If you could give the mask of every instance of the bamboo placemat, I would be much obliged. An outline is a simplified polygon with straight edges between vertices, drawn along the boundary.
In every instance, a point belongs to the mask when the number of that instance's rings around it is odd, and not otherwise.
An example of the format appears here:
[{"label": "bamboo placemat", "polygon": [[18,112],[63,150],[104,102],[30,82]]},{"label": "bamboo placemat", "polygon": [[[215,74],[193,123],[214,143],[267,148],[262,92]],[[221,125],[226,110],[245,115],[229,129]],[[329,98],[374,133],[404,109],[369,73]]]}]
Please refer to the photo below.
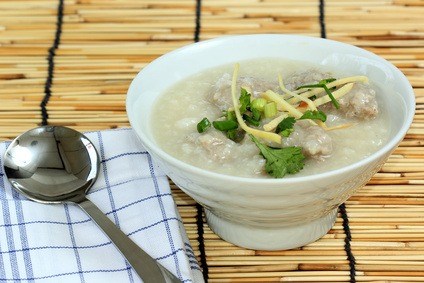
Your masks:
[{"label": "bamboo placemat", "polygon": [[386,164],[363,189],[347,200],[333,229],[320,240],[299,249],[276,252],[248,250],[234,246],[218,238],[204,222],[194,201],[171,183],[172,189],[190,239],[208,282],[424,282],[424,148],[424,0],[371,0],[367,1],[335,0],[318,1],[304,0],[293,1],[277,0],[111,0],[1,0],[0,5],[0,140],[10,140],[24,131],[44,123],[68,126],[81,131],[92,131],[129,126],[125,111],[125,95],[130,82],[144,66],[162,54],[195,41],[231,35],[257,33],[283,33],[325,37],[352,44],[371,51],[385,58],[401,69],[413,85],[417,100],[417,109],[414,122],[405,139]]}]

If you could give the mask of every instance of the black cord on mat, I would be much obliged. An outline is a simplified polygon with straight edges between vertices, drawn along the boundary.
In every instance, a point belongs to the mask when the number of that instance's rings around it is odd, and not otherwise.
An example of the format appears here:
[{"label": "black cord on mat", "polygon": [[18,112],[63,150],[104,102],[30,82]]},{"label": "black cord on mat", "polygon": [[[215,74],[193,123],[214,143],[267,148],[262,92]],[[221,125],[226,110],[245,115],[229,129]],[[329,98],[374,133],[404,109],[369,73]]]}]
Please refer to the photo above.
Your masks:
[{"label": "black cord on mat", "polygon": [[325,18],[324,9],[324,0],[320,0],[319,11],[320,14],[319,18],[321,30],[321,36],[322,38],[326,38]]},{"label": "black cord on mat", "polygon": [[46,80],[45,85],[44,91],[45,95],[40,105],[41,109],[42,117],[42,125],[48,125],[48,115],[46,107],[48,102],[51,95],[51,88],[53,79],[54,67],[54,58],[57,47],[58,48],[60,41],[60,36],[62,31],[63,13],[63,0],[59,0],[57,16],[56,30],[54,42],[51,48],[49,48],[49,53],[47,58],[48,64],[48,75]]},{"label": "black cord on mat", "polygon": [[[344,203],[339,206],[339,210],[341,214],[343,221],[343,228],[346,236],[344,240],[345,244],[344,247],[349,261],[350,273],[350,283],[356,283],[356,269],[355,265],[356,263],[355,258],[352,252],[350,243],[352,238],[351,235],[347,213],[345,204]],[[321,38],[326,38],[326,33],[325,18],[324,7],[325,5],[324,0],[320,0],[319,9],[319,18],[321,30]]]},{"label": "black cord on mat", "polygon": [[[204,226],[203,215],[203,209],[201,205],[197,203],[196,206],[197,212],[196,221],[198,232],[198,238],[197,238],[199,245],[200,259],[200,263],[202,270],[203,277],[205,282],[208,282],[208,266],[206,260],[206,254],[204,242],[204,231],[203,224]],[[194,39],[195,42],[198,42],[201,28],[200,20],[201,18],[201,0],[196,0],[196,17]]]},{"label": "black cord on mat", "polygon": [[343,228],[346,236],[344,240],[345,244],[345,250],[347,254],[347,257],[349,261],[350,271],[350,281],[351,283],[355,283],[356,281],[355,277],[356,275],[355,263],[356,264],[355,258],[351,250],[350,240],[352,239],[349,225],[348,215],[347,217],[346,207],[344,203],[339,206],[339,208],[343,221]]},{"label": "black cord on mat", "polygon": [[197,203],[196,206],[197,211],[196,222],[198,230],[198,237],[197,239],[199,243],[200,259],[200,263],[202,270],[203,277],[205,282],[208,282],[208,268],[206,260],[206,255],[204,241],[204,230],[203,226],[204,224],[203,217],[202,212],[203,214],[203,209],[201,205]]},{"label": "black cord on mat", "polygon": [[195,28],[194,41],[197,42],[199,41],[200,30],[201,24],[200,26],[201,10],[201,0],[197,0],[196,3],[196,24]]}]

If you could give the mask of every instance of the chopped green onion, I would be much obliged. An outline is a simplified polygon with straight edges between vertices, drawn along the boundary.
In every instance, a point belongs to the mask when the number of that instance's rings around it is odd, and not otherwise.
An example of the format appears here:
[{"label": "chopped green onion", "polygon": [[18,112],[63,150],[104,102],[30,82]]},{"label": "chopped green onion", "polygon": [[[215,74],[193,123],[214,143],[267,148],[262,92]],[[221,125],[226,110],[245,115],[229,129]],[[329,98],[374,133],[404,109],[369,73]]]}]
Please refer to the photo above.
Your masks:
[{"label": "chopped green onion", "polygon": [[254,108],[250,109],[252,110],[252,119],[256,120],[254,121],[259,121],[261,118],[261,113],[258,109]]},{"label": "chopped green onion", "polygon": [[209,121],[206,117],[202,119],[197,125],[197,131],[200,133],[202,133],[208,129],[211,125],[210,121]]},{"label": "chopped green onion", "polygon": [[227,138],[228,138],[236,142],[236,137],[237,129],[233,129],[228,131],[227,132]]},{"label": "chopped green onion", "polygon": [[263,98],[256,98],[258,99],[254,99],[251,103],[251,107],[252,109],[256,109],[260,111],[261,112],[265,111],[264,110],[264,106],[267,104],[267,100]]},{"label": "chopped green onion", "polygon": [[284,136],[285,137],[289,137],[289,136],[293,131],[294,133],[294,129],[292,128],[288,129],[286,129],[280,132],[280,134]]},{"label": "chopped green onion", "polygon": [[245,114],[242,115],[244,116],[242,116],[244,120],[245,120],[254,126],[257,127],[259,126],[259,122],[255,120],[251,117]]},{"label": "chopped green onion", "polygon": [[226,120],[224,121],[215,121],[212,123],[214,128],[221,131],[227,131],[235,129],[238,127],[238,123],[236,121],[230,120]]},{"label": "chopped green onion", "polygon": [[323,87],[326,92],[329,96],[336,108],[337,109],[341,108],[340,107],[338,103],[330,91],[325,84],[324,86],[323,84]]},{"label": "chopped green onion", "polygon": [[[233,128],[235,129],[228,130],[227,133],[227,137],[232,140],[235,141],[236,138],[237,128]],[[227,114],[227,120],[229,121],[233,121],[237,123],[237,119],[234,111],[229,111]]]},{"label": "chopped green onion", "polygon": [[[325,79],[320,81],[319,84],[326,84],[336,81],[336,79],[334,78],[328,78],[330,79]],[[333,87],[328,90],[335,90],[336,88],[336,86]]]},{"label": "chopped green onion", "polygon": [[277,106],[275,102],[271,102],[265,105],[264,106],[264,112],[265,118],[269,118],[272,117],[277,114]]},{"label": "chopped green onion", "polygon": [[231,111],[227,112],[227,120],[237,121],[237,119],[235,115],[235,112],[234,111]]},{"label": "chopped green onion", "polygon": [[330,83],[334,81],[336,81],[336,79],[334,78],[330,78],[328,79],[324,79],[319,82],[319,84],[325,84]]},{"label": "chopped green onion", "polygon": [[306,85],[298,87],[297,90],[303,88],[317,88],[319,87],[324,88],[324,89],[330,98],[337,109],[341,108],[340,107],[336,100],[329,89],[328,88],[325,84],[316,84],[314,85]]}]

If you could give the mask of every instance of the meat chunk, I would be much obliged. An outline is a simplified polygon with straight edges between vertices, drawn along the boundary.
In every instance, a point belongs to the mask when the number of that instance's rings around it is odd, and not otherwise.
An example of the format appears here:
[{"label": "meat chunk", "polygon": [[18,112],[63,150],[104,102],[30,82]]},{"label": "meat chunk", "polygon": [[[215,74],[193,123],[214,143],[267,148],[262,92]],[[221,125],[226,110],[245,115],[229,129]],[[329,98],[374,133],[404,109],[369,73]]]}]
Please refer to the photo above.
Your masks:
[{"label": "meat chunk", "polygon": [[299,87],[305,85],[318,84],[321,80],[328,79],[332,77],[329,73],[325,73],[315,69],[308,69],[310,70],[302,71],[298,71],[296,72],[291,76],[284,80],[284,86],[289,90],[295,90]]},{"label": "meat chunk", "polygon": [[319,126],[312,126],[306,121],[298,121],[294,126],[294,130],[287,139],[283,139],[283,146],[297,146],[303,148],[302,153],[306,156],[317,158],[323,158],[330,155],[333,151],[332,140],[330,136],[325,129]]},{"label": "meat chunk", "polygon": [[324,129],[318,126],[312,126],[304,130],[303,135],[304,135],[303,139],[300,143],[303,148],[304,154],[311,156],[327,156],[331,154],[332,150],[332,139]]},{"label": "meat chunk", "polygon": [[225,173],[227,167],[228,171],[233,170],[234,166],[239,166],[243,169],[245,176],[260,176],[265,174],[265,159],[259,154],[259,150],[249,137],[247,135],[244,139],[237,143],[226,137],[225,133],[209,127],[207,131],[201,134],[197,133],[193,133],[186,137],[185,142],[183,145],[183,150],[186,154],[195,155],[197,159],[202,161],[201,167],[205,164],[215,164],[212,166],[218,166],[220,171]]},{"label": "meat chunk", "polygon": [[[336,100],[340,106],[340,107],[337,111],[344,114],[347,118],[352,118],[369,119],[375,117],[378,113],[378,104],[376,98],[376,92],[370,87],[362,83],[355,83],[351,91],[342,97]],[[320,107],[323,112],[330,111],[335,111],[335,106],[331,103],[327,103]]]},{"label": "meat chunk", "polygon": [[222,132],[212,129],[210,129],[207,133],[190,135],[186,139],[186,141],[193,143],[198,146],[202,149],[208,154],[208,158],[212,160],[221,161],[227,161],[232,158],[232,151],[236,147],[236,143],[226,137]]},{"label": "meat chunk", "polygon": [[[237,79],[236,88],[236,93],[238,98],[241,92],[241,88],[246,89],[253,97],[257,98],[261,97],[261,93],[270,90],[277,91],[278,87],[277,83],[273,84],[261,78],[253,77],[241,77]],[[226,110],[233,106],[231,91],[232,77],[229,73],[225,73],[216,83],[215,87],[213,91],[213,101],[216,106],[221,110]]]}]

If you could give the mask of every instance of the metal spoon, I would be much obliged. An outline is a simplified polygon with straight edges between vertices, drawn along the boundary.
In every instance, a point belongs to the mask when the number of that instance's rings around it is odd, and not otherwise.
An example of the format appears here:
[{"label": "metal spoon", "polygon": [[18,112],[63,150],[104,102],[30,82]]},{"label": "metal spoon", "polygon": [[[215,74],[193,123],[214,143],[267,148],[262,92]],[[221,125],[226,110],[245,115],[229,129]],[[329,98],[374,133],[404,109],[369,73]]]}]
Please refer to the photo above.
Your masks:
[{"label": "metal spoon", "polygon": [[42,203],[61,203],[72,202],[78,204],[106,234],[127,260],[145,283],[172,282],[182,282],[152,258],[116,226],[105,214],[86,198],[86,193],[96,180],[100,162],[94,145],[82,134],[72,129],[60,126],[44,126],[27,131],[19,136],[10,144],[5,153],[4,162],[4,171],[12,186],[23,195],[32,200]]}]

